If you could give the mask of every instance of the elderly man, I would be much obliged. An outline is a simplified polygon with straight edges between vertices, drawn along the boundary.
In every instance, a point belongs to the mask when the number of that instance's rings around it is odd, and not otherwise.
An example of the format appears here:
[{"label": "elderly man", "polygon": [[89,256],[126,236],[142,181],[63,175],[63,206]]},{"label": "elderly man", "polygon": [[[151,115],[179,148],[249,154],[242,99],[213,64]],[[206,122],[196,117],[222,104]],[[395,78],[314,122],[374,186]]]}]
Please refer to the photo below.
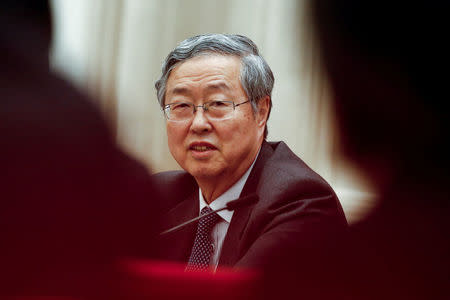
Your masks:
[{"label": "elderly man", "polygon": [[277,257],[297,250],[345,228],[347,224],[341,207],[335,194],[329,185],[293,153],[283,142],[271,143],[265,141],[267,134],[267,121],[272,106],[271,95],[274,79],[271,69],[259,53],[257,46],[249,38],[239,35],[209,34],[192,37],[180,43],[168,56],[163,65],[161,78],[155,84],[159,101],[165,115],[169,147],[172,155],[184,170],[159,173],[153,177],[167,196],[168,211],[163,228],[168,229],[193,218],[223,207],[231,200],[256,195],[254,202],[231,211],[225,210],[206,216],[199,221],[164,235],[160,246],[163,258],[187,263],[187,270],[214,270],[219,266],[262,268],[275,261]]}]

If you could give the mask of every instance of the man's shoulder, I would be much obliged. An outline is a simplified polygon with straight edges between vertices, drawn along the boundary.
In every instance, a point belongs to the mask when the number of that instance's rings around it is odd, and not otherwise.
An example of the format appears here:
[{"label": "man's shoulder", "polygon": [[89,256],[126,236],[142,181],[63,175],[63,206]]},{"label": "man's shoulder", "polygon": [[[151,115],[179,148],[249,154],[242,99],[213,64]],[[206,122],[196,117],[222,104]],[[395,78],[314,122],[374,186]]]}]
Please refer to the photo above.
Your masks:
[{"label": "man's shoulder", "polygon": [[298,156],[289,148],[285,142],[280,141],[278,142],[267,142],[267,144],[273,151],[265,162],[265,171],[279,173],[285,177],[294,178],[299,180],[304,179],[326,183],[324,179],[312,169]]},{"label": "man's shoulder", "polygon": [[318,174],[313,170],[301,159],[283,142],[266,142],[266,147],[269,147],[270,155],[266,155],[260,177],[258,188],[260,192],[271,194],[289,194],[293,193],[310,194],[335,194],[330,185]]}]

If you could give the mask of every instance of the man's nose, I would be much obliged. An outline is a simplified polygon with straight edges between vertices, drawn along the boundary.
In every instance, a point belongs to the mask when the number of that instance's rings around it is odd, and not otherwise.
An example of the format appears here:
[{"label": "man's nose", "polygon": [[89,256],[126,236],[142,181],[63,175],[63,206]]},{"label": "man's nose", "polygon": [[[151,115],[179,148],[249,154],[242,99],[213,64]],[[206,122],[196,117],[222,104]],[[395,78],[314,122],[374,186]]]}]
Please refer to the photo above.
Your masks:
[{"label": "man's nose", "polygon": [[191,130],[197,133],[207,132],[211,130],[212,128],[211,124],[208,118],[207,118],[205,110],[201,107],[198,107],[194,113],[194,117],[192,121],[191,128]]}]

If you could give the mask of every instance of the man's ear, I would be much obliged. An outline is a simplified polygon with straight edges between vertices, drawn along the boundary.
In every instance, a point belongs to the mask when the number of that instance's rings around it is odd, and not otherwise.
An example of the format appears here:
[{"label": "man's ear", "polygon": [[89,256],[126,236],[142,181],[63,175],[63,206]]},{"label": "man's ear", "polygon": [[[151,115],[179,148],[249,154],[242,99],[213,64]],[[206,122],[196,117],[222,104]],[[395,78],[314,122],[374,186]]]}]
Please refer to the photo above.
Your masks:
[{"label": "man's ear", "polygon": [[258,103],[258,112],[256,117],[257,119],[258,126],[265,126],[268,116],[270,108],[270,100],[271,102],[270,96],[265,96],[265,97],[259,100]]}]

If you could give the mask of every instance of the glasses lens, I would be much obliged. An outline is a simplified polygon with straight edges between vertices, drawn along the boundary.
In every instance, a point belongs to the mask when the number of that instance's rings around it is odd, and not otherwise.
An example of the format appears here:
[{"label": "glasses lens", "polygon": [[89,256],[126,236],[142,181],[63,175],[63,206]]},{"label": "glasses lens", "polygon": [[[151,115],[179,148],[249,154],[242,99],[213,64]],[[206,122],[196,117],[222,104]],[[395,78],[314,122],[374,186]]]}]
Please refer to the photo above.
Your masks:
[{"label": "glasses lens", "polygon": [[176,121],[181,121],[186,120],[192,117],[193,109],[192,104],[186,103],[172,103],[167,107],[165,111],[168,116],[168,119]]},{"label": "glasses lens", "polygon": [[229,101],[211,101],[206,104],[207,112],[209,117],[216,119],[224,119],[228,118],[232,116],[234,110],[233,106],[233,102]]},{"label": "glasses lens", "polygon": [[[234,106],[232,101],[225,101],[215,100],[206,103],[203,105],[204,109],[204,113],[208,118],[212,119],[221,120],[231,118],[233,115],[234,110]],[[168,105],[164,108],[164,112],[167,119],[171,121],[186,121],[192,119],[194,116],[194,104],[188,103],[179,102],[177,103],[172,103]]]}]

